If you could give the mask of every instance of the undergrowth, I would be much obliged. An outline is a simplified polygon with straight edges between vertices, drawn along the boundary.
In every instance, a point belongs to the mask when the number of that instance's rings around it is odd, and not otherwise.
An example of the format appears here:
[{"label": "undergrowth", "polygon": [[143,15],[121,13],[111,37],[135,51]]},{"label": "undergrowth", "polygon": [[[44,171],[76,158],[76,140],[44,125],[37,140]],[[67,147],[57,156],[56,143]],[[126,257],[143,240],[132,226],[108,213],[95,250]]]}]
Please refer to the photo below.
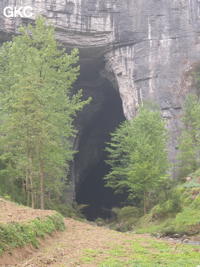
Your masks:
[{"label": "undergrowth", "polygon": [[149,214],[140,219],[140,221],[137,227],[137,233],[159,233],[163,235],[171,235],[175,234],[184,235],[194,235],[200,233],[200,181],[199,170],[194,173],[188,181],[174,188],[171,193],[170,198],[166,201],[157,205],[151,210]]},{"label": "undergrowth", "polygon": [[50,216],[46,216],[45,218],[37,218],[27,223],[16,223],[0,224],[0,256],[4,251],[9,250],[14,248],[23,247],[26,245],[30,244],[37,248],[39,247],[39,243],[38,238],[44,238],[47,234],[51,234],[55,231],[64,231],[65,227],[64,221],[62,216],[57,213]]},{"label": "undergrowth", "polygon": [[199,169],[189,177],[185,181],[180,184],[173,186],[162,194],[164,196],[160,198],[160,202],[151,209],[146,215],[142,215],[142,211],[140,207],[128,206],[120,208],[113,208],[113,217],[108,223],[100,221],[96,221],[98,225],[106,225],[112,229],[122,232],[133,231],[137,233],[145,233],[158,234],[162,236],[169,235],[173,235],[177,234],[181,236],[186,235],[193,235],[200,234],[200,169]]}]

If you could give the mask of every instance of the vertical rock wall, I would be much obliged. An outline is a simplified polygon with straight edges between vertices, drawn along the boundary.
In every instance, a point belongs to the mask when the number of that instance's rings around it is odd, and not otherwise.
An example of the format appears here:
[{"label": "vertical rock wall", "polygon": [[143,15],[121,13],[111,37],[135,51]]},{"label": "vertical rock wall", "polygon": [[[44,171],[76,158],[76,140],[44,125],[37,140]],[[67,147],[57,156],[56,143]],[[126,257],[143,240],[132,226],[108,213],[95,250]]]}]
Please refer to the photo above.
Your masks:
[{"label": "vertical rock wall", "polygon": [[[105,69],[103,72],[113,83],[119,91],[123,104],[124,115],[129,119],[134,116],[140,102],[151,99],[159,103],[171,134],[171,139],[169,147],[171,160],[174,161],[175,157],[180,125],[179,117],[184,96],[191,88],[191,83],[186,78],[186,74],[192,69],[193,65],[198,64],[200,60],[200,0],[100,0],[26,0],[22,1],[18,0],[2,0],[0,3],[0,36],[4,41],[9,33],[17,33],[17,28],[21,22],[21,19],[4,18],[2,11],[5,6],[11,5],[31,5],[34,10],[33,20],[39,13],[48,18],[56,27],[57,33],[57,38],[67,47],[79,47],[81,50],[81,57],[85,60],[93,62],[104,57],[105,65]],[[31,20],[24,18],[22,21],[26,23]]]}]

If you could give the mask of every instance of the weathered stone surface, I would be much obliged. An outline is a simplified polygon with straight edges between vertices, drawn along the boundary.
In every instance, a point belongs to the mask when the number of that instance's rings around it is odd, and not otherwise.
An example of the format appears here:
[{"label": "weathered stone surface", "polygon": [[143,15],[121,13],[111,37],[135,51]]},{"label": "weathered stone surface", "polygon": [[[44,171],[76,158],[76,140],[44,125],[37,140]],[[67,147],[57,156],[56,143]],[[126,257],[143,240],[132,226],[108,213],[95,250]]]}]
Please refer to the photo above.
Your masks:
[{"label": "weathered stone surface", "polygon": [[[139,103],[147,99],[154,99],[161,107],[171,133],[170,150],[170,156],[173,161],[175,157],[177,142],[177,137],[179,133],[179,117],[181,110],[182,101],[185,94],[190,89],[191,85],[186,79],[185,73],[189,71],[195,63],[198,63],[200,59],[200,0],[194,0],[75,0],[28,0],[20,1],[4,0],[0,2],[0,27],[1,35],[5,40],[5,33],[12,33],[17,32],[17,27],[21,24],[21,19],[9,19],[4,17],[2,13],[3,8],[8,5],[16,4],[31,5],[34,9],[34,18],[39,14],[46,16],[50,21],[56,25],[58,39],[68,47],[76,46],[81,48],[81,53],[83,60],[94,60],[104,56],[105,62],[105,69],[102,73],[108,77],[119,90],[123,104],[124,114],[128,119],[134,116]],[[26,22],[27,18],[22,20]]]}]

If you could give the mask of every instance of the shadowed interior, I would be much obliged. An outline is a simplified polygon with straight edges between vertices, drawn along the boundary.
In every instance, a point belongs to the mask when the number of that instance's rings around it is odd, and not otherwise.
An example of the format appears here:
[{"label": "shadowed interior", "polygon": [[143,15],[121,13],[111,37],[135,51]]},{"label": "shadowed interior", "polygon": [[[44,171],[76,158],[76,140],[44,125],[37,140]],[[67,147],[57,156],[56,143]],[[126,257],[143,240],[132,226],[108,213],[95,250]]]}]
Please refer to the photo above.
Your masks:
[{"label": "shadowed interior", "polygon": [[80,132],[77,150],[80,152],[76,155],[74,163],[76,187],[76,200],[78,204],[86,204],[87,206],[83,211],[87,219],[93,220],[99,217],[106,218],[110,217],[111,213],[110,211],[112,207],[117,205],[120,198],[115,196],[110,188],[105,187],[104,177],[109,171],[109,167],[105,162],[107,155],[105,148],[106,144],[110,139],[110,133],[113,132],[120,123],[126,119],[123,114],[122,103],[118,92],[107,79],[100,76],[100,70],[103,65],[99,64],[95,64],[95,66],[90,65],[82,69],[79,81],[84,90],[85,97],[92,96],[92,100],[91,104],[87,106],[81,114],[77,123]]}]

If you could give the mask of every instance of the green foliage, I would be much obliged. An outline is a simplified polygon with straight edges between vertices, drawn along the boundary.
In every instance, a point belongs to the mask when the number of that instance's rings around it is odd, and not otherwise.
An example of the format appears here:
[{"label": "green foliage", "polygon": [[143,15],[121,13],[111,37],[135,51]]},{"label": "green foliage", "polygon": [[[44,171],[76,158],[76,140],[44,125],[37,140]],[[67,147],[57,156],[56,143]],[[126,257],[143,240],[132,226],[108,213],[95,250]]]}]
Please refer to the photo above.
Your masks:
[{"label": "green foliage", "polygon": [[195,198],[195,199],[191,204],[192,208],[197,209],[199,209],[200,205],[200,195],[197,195],[199,196]]},{"label": "green foliage", "polygon": [[106,221],[102,218],[98,218],[95,220],[95,224],[99,226],[107,226],[107,225]]},{"label": "green foliage", "polygon": [[107,146],[108,158],[107,162],[111,167],[111,171],[105,178],[108,187],[112,187],[116,193],[124,192],[128,192],[129,199],[139,198],[139,199],[143,198],[144,206],[147,206],[150,193],[158,191],[166,177],[166,174],[168,166],[166,147],[167,138],[164,121],[161,117],[160,112],[144,107],[139,110],[138,114],[134,119],[125,122],[112,134],[111,141]]},{"label": "green foliage", "polygon": [[75,218],[77,219],[84,218],[79,207],[79,206],[74,203],[71,205],[66,203],[50,202],[52,203],[47,203],[47,209],[55,210],[60,213],[65,217]]},{"label": "green foliage", "polygon": [[179,209],[179,203],[178,203],[173,200],[169,200],[167,201],[162,205],[159,204],[153,208],[152,213],[152,218],[155,219],[161,219],[169,217],[169,216],[173,216],[174,213],[174,216],[177,212],[178,207]]},{"label": "green foliage", "polygon": [[188,95],[185,102],[184,107],[184,111],[183,122],[184,126],[182,131],[182,135],[181,135],[179,148],[180,150],[179,156],[180,176],[184,177],[193,172],[199,167],[200,163],[200,105],[199,98],[195,95]]},{"label": "green foliage", "polygon": [[117,215],[117,219],[121,221],[122,220],[126,221],[128,219],[131,217],[135,217],[137,218],[141,215],[139,209],[135,207],[131,206],[125,206],[127,207],[119,208],[114,208],[113,210],[116,214]]},{"label": "green foliage", "polygon": [[141,217],[141,211],[139,208],[132,206],[126,206],[122,208],[113,208],[112,211],[113,212],[115,216],[115,220],[110,225],[111,228],[118,231],[124,232],[132,230],[138,221],[139,217]]},{"label": "green foliage", "polygon": [[183,123],[184,125],[181,138],[180,139],[180,151],[179,156],[180,176],[183,177],[189,176],[186,182],[173,188],[168,195],[166,199],[154,207],[149,214],[140,219],[140,223],[138,224],[139,232],[149,232],[154,233],[159,232],[165,234],[173,234],[177,233],[182,234],[194,234],[200,232],[200,217],[199,206],[200,202],[199,198],[200,190],[200,170],[198,169],[200,164],[200,103],[199,98],[195,95],[188,95],[185,102],[184,109]]},{"label": "green foliage", "polygon": [[[75,133],[73,122],[75,116],[83,107],[89,101],[81,101],[82,95],[81,91],[74,95],[72,93],[72,87],[78,76],[79,72],[79,68],[77,65],[79,57],[76,49],[72,50],[71,54],[67,54],[65,50],[60,48],[55,38],[54,28],[46,24],[44,18],[38,18],[35,26],[30,25],[19,29],[21,34],[13,38],[13,40],[4,44],[0,49],[0,104],[1,108],[0,141],[0,146],[1,152],[0,161],[2,168],[0,179],[3,183],[5,193],[9,193],[13,196],[24,195],[22,202],[26,196],[27,203],[44,208],[44,200],[58,200],[61,196],[64,185],[64,177],[68,176],[69,164],[75,153],[72,148],[72,139]],[[17,192],[15,188],[20,188],[21,192]],[[37,202],[40,196],[40,203]],[[10,185],[12,189],[7,189]]]},{"label": "green foliage", "polygon": [[181,211],[182,207],[181,198],[182,194],[183,193],[176,188],[174,189],[172,189],[168,199],[166,201],[162,202],[161,202],[152,209],[150,213],[150,217],[152,221],[158,220],[162,220],[170,217],[174,217],[177,213]]},{"label": "green foliage", "polygon": [[[166,201],[157,205],[153,208],[149,214],[139,220],[137,233],[143,233],[147,232],[152,233],[160,233],[164,235],[171,235],[177,233],[181,235],[187,234],[188,235],[192,235],[200,233],[200,213],[199,209],[200,201],[200,188],[197,189],[197,183],[190,181],[178,186],[171,191],[170,198]],[[194,186],[191,185],[194,184]]]},{"label": "green foliage", "polygon": [[193,234],[198,234],[200,231],[200,213],[199,208],[196,209],[191,206],[190,206],[186,208],[180,213],[178,213],[175,219],[174,224],[174,228],[175,226],[174,232],[183,233],[188,233],[192,235]]},{"label": "green foliage", "polygon": [[36,247],[39,247],[39,243],[38,238],[44,238],[47,234],[51,234],[55,231],[64,231],[65,229],[65,225],[63,219],[63,218],[59,213],[53,215],[45,217],[46,218],[38,218],[28,223],[17,223],[1,224],[0,227],[0,255],[5,251],[11,249],[25,246],[26,245],[31,244]]}]

